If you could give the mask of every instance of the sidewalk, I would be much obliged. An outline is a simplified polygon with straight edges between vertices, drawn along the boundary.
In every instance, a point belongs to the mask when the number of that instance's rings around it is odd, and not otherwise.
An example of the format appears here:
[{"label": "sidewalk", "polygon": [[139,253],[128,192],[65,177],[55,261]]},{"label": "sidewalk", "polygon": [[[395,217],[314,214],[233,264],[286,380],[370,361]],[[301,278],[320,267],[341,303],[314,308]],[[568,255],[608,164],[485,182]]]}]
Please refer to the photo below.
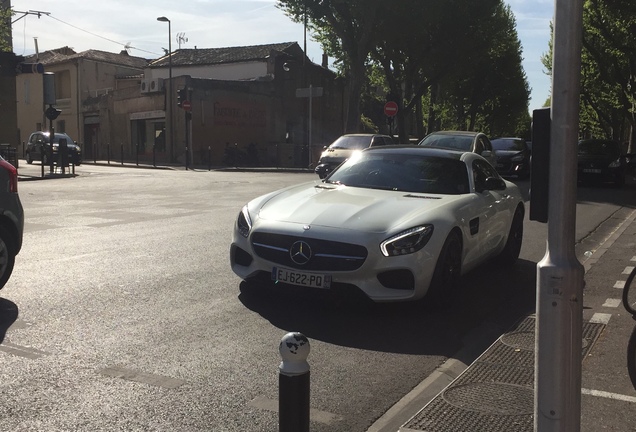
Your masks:
[{"label": "sidewalk", "polygon": [[[636,262],[636,209],[625,222],[586,262],[583,326],[581,428],[582,432],[613,431],[636,431],[636,391],[631,385],[626,367],[626,350],[628,339],[636,322],[623,310],[620,298],[625,280]],[[492,432],[497,431],[532,432],[534,428],[534,344],[535,315],[525,318],[502,336],[440,392],[424,405],[422,409],[399,428],[399,432]],[[607,280],[607,272],[613,275],[613,279]]]},{"label": "sidewalk", "polygon": [[[73,173],[73,167],[67,167],[63,175],[58,167],[52,174],[49,166],[44,166],[44,174],[42,174],[42,164],[38,161],[28,165],[24,159],[19,159],[18,168],[18,176],[21,181],[74,177],[80,174],[83,166],[106,166],[143,169],[178,170],[186,170],[185,165],[181,164],[164,164],[153,166],[152,164],[144,163],[125,162],[123,165],[121,162],[101,160],[93,161],[84,161],[81,166],[75,167],[75,173]],[[265,172],[286,172],[313,173],[313,170],[306,168],[283,167],[212,167],[195,166],[188,169],[192,171],[242,171]]]}]

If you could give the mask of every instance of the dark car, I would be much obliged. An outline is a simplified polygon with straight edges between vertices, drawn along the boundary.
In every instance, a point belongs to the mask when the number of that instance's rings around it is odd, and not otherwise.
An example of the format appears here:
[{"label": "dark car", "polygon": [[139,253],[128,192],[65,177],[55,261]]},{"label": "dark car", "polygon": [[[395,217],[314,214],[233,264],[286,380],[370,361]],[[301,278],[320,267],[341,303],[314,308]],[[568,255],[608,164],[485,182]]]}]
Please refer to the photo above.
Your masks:
[{"label": "dark car", "polygon": [[21,249],[23,236],[24,218],[23,209],[18,194],[18,180],[17,169],[11,164],[0,156],[0,288],[4,287],[8,280],[13,270],[16,256]]},{"label": "dark car", "polygon": [[624,186],[627,170],[627,160],[619,141],[600,139],[588,139],[579,141],[578,146],[578,163],[577,178],[579,182],[584,182],[605,183],[610,182],[619,187]]},{"label": "dark car", "polygon": [[347,134],[337,138],[334,142],[324,149],[315,169],[315,173],[318,174],[321,179],[324,178],[339,165],[348,158],[357,150],[362,150],[369,147],[381,146],[394,144],[393,139],[389,135],[373,134]]},{"label": "dark car", "polygon": [[530,176],[531,164],[531,150],[529,149],[525,140],[521,138],[509,137],[504,137],[491,140],[494,151],[495,149],[497,163],[495,167],[499,174],[505,177],[511,176],[515,176],[520,179],[524,179]]},{"label": "dark car", "polygon": [[431,133],[421,140],[418,145],[425,146],[458,150],[474,152],[485,158],[494,167],[496,164],[496,156],[489,138],[483,133],[467,131],[439,131]]},{"label": "dark car", "polygon": [[[50,149],[49,132],[38,131],[31,134],[28,141],[25,153],[26,162],[30,164],[35,160],[40,160],[45,165],[50,165]],[[76,142],[72,140],[70,136],[64,133],[55,133],[53,143],[53,162],[59,162],[59,154],[58,150],[60,145],[66,145],[68,149],[68,163],[79,166],[82,161],[82,154],[80,146]]]}]

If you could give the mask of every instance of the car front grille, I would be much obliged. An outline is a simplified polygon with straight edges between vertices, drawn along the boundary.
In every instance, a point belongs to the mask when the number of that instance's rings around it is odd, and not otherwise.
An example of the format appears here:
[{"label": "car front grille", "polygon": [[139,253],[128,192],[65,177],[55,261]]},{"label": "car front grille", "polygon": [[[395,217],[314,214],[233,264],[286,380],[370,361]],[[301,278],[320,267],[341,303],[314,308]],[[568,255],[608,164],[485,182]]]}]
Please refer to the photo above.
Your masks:
[{"label": "car front grille", "polygon": [[[253,250],[257,256],[285,267],[314,271],[349,271],[357,269],[364,263],[368,254],[367,249],[363,246],[340,242],[330,241],[319,239],[257,232],[252,235],[251,239]],[[306,259],[292,259],[292,256],[300,246]]]}]

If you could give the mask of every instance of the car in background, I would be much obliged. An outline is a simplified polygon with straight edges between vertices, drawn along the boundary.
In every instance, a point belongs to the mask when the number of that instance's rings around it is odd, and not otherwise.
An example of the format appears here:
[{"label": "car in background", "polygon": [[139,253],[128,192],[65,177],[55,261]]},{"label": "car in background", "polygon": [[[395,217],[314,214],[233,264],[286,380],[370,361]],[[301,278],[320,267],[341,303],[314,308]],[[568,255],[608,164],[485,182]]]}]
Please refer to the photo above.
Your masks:
[{"label": "car in background", "polygon": [[496,168],[500,175],[505,177],[514,176],[520,179],[524,179],[529,177],[531,172],[531,150],[529,149],[525,140],[521,138],[509,137],[504,137],[491,140],[492,145],[496,155]]},{"label": "car in background", "polygon": [[497,162],[495,152],[489,139],[485,134],[477,132],[467,131],[439,131],[431,133],[421,140],[418,145],[438,148],[442,148],[473,152],[482,156],[494,167]]},{"label": "car in background", "polygon": [[0,156],[0,289],[5,286],[13,271],[16,255],[20,252],[23,238],[24,216],[22,205],[18,193],[18,178],[17,169],[5,159]]},{"label": "car in background", "polygon": [[[30,135],[25,152],[26,163],[30,164],[35,160],[40,160],[43,165],[50,165],[51,161],[49,159],[51,153],[50,148],[49,132],[37,131]],[[53,162],[59,162],[58,150],[60,146],[66,145],[68,149],[68,163],[73,164],[77,166],[81,165],[82,159],[82,154],[80,146],[65,133],[55,133],[53,141]]]},{"label": "car in background", "polygon": [[604,139],[585,139],[578,142],[577,171],[577,180],[582,183],[612,183],[617,187],[622,187],[625,183],[628,168],[626,155],[623,153],[621,144],[617,141]]},{"label": "car in background", "polygon": [[367,148],[380,146],[391,145],[395,144],[392,138],[388,135],[374,134],[347,134],[340,137],[327,147],[325,147],[315,169],[315,173],[322,179],[324,178],[340,164],[351,156],[353,152]]},{"label": "car in background", "polygon": [[472,152],[432,148],[423,146],[401,145],[368,148],[354,155],[323,179],[292,186],[255,198],[240,210],[234,226],[230,255],[231,268],[243,280],[296,286],[309,290],[331,290],[335,295],[357,293],[375,302],[411,301],[425,297],[443,300],[445,305],[457,297],[461,275],[493,258],[506,267],[515,263],[521,249],[525,208],[522,193],[514,183],[504,180],[484,158]]}]

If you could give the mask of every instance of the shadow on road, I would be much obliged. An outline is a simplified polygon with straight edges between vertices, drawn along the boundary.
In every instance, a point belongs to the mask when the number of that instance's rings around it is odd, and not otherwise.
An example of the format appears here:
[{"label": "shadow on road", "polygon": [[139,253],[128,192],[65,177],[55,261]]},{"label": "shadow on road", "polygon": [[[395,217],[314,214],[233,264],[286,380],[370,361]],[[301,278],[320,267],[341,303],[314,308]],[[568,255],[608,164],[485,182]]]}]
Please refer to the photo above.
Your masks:
[{"label": "shadow on road", "polygon": [[18,316],[18,308],[16,304],[4,298],[0,298],[0,343],[3,342],[7,331],[13,324],[17,320]]},{"label": "shadow on road", "polygon": [[329,291],[310,291],[303,288],[251,282],[241,282],[239,299],[247,308],[259,314],[277,327],[289,332],[299,331],[309,338],[337,345],[374,351],[417,355],[428,354],[451,356],[466,343],[462,339],[467,333],[486,321],[502,327],[502,332],[535,307],[536,263],[519,259],[516,265],[506,269],[498,267],[495,263],[485,265],[462,277],[461,299],[453,307],[442,309],[426,299],[414,302],[378,304],[350,299],[334,298]]}]

